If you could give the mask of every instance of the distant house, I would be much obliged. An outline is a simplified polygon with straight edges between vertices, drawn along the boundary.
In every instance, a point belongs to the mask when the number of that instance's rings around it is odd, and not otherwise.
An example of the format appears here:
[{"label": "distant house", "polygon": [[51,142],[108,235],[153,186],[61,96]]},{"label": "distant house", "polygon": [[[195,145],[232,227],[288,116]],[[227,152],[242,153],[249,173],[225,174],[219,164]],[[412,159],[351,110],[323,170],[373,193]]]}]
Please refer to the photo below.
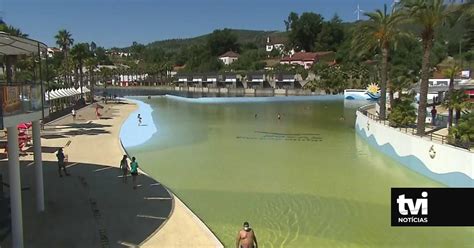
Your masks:
[{"label": "distant house", "polygon": [[225,65],[229,65],[236,61],[239,57],[240,55],[238,53],[231,51],[229,51],[219,56],[219,58]]},{"label": "distant house", "polygon": [[48,47],[47,50],[47,54],[49,58],[51,58],[55,55],[54,54],[62,52],[61,51],[61,49],[54,47]]},{"label": "distant house", "polygon": [[125,52],[114,50],[107,50],[106,53],[106,55],[120,57],[130,57],[131,55],[131,53]]},{"label": "distant house", "polygon": [[254,73],[249,73],[247,76],[247,88],[254,88],[252,89],[264,88],[266,82],[268,84],[265,73],[261,72],[252,72]]},{"label": "distant house", "polygon": [[295,74],[287,73],[280,73],[275,76],[275,88],[280,89],[290,89],[299,88],[300,84],[297,82]]},{"label": "distant house", "polygon": [[205,77],[201,74],[194,74],[192,77],[192,81],[187,85],[194,87],[202,87],[203,80],[205,80]]},{"label": "distant house", "polygon": [[285,48],[286,39],[283,37],[272,37],[268,36],[266,42],[266,50],[267,52],[271,52],[276,49],[277,50],[280,52],[282,52]]},{"label": "distant house", "polygon": [[236,88],[238,85],[239,80],[238,79],[237,75],[234,73],[226,73],[221,76],[220,80],[218,80],[217,85],[217,87],[222,88]]},{"label": "distant house", "polygon": [[327,51],[323,52],[298,52],[290,56],[283,57],[280,61],[280,64],[282,64],[299,65],[304,66],[305,69],[310,69],[314,63],[318,62],[321,59],[325,57],[333,56],[334,52],[330,51]]},{"label": "distant house", "polygon": [[219,79],[219,77],[217,73],[208,73],[203,79],[202,83],[202,87],[211,87],[209,88],[217,87],[217,83]]},{"label": "distant house", "polygon": [[176,75],[176,82],[175,82],[177,86],[182,87],[186,87],[190,85],[193,81],[192,82],[193,78],[191,75],[183,74],[180,74]]}]

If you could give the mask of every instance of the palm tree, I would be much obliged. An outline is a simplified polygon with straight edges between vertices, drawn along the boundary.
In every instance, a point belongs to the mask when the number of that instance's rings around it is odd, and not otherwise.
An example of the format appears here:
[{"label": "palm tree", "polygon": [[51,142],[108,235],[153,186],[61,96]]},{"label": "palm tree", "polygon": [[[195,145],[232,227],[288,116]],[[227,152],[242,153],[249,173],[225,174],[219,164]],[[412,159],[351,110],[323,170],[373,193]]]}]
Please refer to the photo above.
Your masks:
[{"label": "palm tree", "polygon": [[[454,77],[459,73],[460,69],[460,68],[458,65],[454,64],[452,66],[444,70],[444,75],[448,77],[450,79],[449,86],[446,98],[450,99],[450,97],[453,93],[454,89]],[[452,125],[453,113],[453,108],[451,107],[449,107],[448,112],[448,127],[449,129]]]},{"label": "palm tree", "polygon": [[396,8],[392,9],[391,13],[388,14],[387,5],[384,5],[384,11],[378,9],[374,12],[364,14],[370,19],[368,21],[363,23],[357,28],[352,44],[354,50],[364,52],[377,49],[380,49],[382,54],[382,58],[380,70],[381,78],[380,87],[381,91],[380,104],[380,109],[379,118],[384,120],[386,117],[386,100],[388,65],[389,50],[391,46],[402,33],[399,29],[399,24],[403,21],[404,17],[403,13]]},{"label": "palm tree", "polygon": [[77,43],[71,50],[71,54],[73,59],[77,64],[77,66],[79,70],[79,81],[81,92],[81,99],[83,96],[83,88],[82,90],[83,84],[83,71],[84,61],[91,56],[88,43]]},{"label": "palm tree", "polygon": [[422,27],[421,31],[421,35],[423,50],[422,66],[421,73],[420,94],[417,123],[417,135],[424,135],[425,131],[425,125],[427,101],[428,87],[430,72],[430,57],[435,37],[435,30],[446,22],[452,15],[456,9],[452,7],[449,8],[445,5],[443,0],[407,0],[401,2],[402,8],[408,12],[413,22],[414,22]]},{"label": "palm tree", "polygon": [[89,80],[91,88],[91,94],[93,98],[95,94],[95,84],[94,71],[97,67],[98,63],[97,59],[94,57],[90,57],[86,59],[84,63],[88,71],[89,76]]},{"label": "palm tree", "polygon": [[[4,55],[5,63],[6,77],[6,81],[8,84],[12,83],[15,79],[15,68],[14,66],[17,60],[18,56],[16,55],[6,55],[5,57]],[[10,25],[5,25],[7,24],[4,23],[0,24],[0,31],[4,32],[11,35],[19,37],[24,38],[28,37],[28,34],[23,33],[21,30]]]},{"label": "palm tree", "polygon": [[[64,68],[68,69],[69,68],[68,61],[68,52],[70,48],[73,44],[74,40],[71,33],[65,29],[61,29],[63,30],[59,30],[57,34],[55,35],[56,43],[59,46],[63,53],[63,58],[64,56],[63,62],[65,63]],[[65,82],[66,84],[70,84],[70,73],[68,72],[64,75],[65,77]]]},{"label": "palm tree", "polygon": [[447,97],[444,103],[444,106],[447,107],[452,110],[454,109],[456,111],[455,116],[455,123],[457,124],[459,120],[461,117],[461,113],[462,109],[470,107],[469,96],[464,92],[465,91],[461,89],[459,90],[452,90],[452,91]]}]

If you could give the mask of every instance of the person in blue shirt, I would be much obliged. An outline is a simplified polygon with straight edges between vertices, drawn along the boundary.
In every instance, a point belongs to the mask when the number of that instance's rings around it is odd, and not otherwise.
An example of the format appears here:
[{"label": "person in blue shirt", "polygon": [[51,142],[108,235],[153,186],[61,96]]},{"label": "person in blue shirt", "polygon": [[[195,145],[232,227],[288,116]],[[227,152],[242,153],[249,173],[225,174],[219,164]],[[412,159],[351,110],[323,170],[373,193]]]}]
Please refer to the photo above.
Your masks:
[{"label": "person in blue shirt", "polygon": [[137,188],[136,179],[137,175],[138,177],[138,167],[139,167],[135,157],[132,157],[132,162],[130,164],[130,170],[132,177],[133,184],[133,188],[135,189]]}]

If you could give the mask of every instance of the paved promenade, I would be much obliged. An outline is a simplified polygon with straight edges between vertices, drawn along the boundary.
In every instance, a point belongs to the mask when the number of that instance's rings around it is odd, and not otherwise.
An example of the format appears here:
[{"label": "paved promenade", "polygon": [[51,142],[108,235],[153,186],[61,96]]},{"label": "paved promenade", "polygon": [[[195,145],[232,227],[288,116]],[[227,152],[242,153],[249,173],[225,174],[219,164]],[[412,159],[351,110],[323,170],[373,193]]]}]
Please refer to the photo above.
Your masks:
[{"label": "paved promenade", "polygon": [[[133,103],[107,104],[101,111],[103,115],[100,121],[96,119],[94,106],[89,106],[79,110],[75,122],[70,115],[46,125],[42,136],[45,192],[45,212],[37,213],[35,209],[34,176],[34,168],[31,147],[21,159],[21,166],[23,194],[23,218],[25,246],[30,247],[223,247],[203,223],[163,186],[158,182],[142,173],[138,178],[139,189],[133,190],[130,177],[127,184],[122,183],[118,166],[123,153],[118,136],[121,124],[136,107]],[[55,153],[62,146],[69,159],[68,167],[71,177],[58,177]],[[0,163],[0,171],[7,180],[7,163],[3,159]],[[0,241],[0,247],[10,247],[10,237],[8,236]]]}]

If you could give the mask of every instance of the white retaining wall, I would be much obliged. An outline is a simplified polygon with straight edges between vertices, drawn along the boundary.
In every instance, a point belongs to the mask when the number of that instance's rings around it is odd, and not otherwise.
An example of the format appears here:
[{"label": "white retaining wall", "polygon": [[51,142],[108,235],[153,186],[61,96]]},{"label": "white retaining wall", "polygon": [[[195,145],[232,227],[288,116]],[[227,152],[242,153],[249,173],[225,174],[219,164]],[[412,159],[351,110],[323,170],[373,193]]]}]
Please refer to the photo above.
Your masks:
[{"label": "white retaining wall", "polygon": [[[371,136],[375,139],[376,145],[382,148],[382,152],[389,153],[388,148],[383,145],[389,144],[399,157],[413,156],[417,158],[432,172],[437,174],[456,173],[461,173],[467,176],[471,179],[471,184],[474,177],[474,153],[464,149],[459,148],[446,144],[437,143],[420,137],[401,132],[394,128],[388,127],[369,118],[359,111],[357,111],[356,125],[356,129],[359,134],[368,138]],[[474,187],[474,183],[469,186]]]}]

